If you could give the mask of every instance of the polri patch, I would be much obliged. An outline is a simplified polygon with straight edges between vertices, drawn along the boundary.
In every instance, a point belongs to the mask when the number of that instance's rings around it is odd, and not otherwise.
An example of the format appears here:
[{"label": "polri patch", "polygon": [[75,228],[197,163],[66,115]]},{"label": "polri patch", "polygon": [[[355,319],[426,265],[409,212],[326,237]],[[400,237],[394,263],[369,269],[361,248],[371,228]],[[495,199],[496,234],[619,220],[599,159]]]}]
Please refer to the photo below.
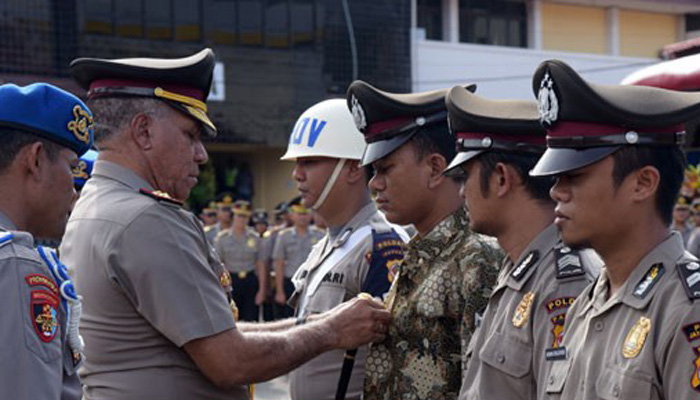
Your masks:
[{"label": "polri patch", "polygon": [[557,279],[563,279],[576,276],[580,276],[585,274],[578,251],[574,250],[567,246],[563,245],[554,248],[557,271],[556,275]]},{"label": "polri patch", "polygon": [[563,297],[554,299],[547,303],[546,308],[549,313],[559,310],[564,309],[568,309],[574,302],[576,298],[574,297]]},{"label": "polri patch", "polygon": [[692,261],[694,262],[681,263],[677,265],[678,271],[680,275],[682,283],[688,297],[692,300],[700,298],[700,263]]},{"label": "polri patch", "polygon": [[683,326],[682,330],[684,333],[688,342],[691,342],[695,340],[700,338],[700,321]]},{"label": "polri patch", "polygon": [[554,349],[561,347],[562,342],[563,338],[565,319],[565,314],[563,313],[550,318],[553,325],[552,331],[553,337],[551,348]]},{"label": "polri patch", "polygon": [[692,388],[697,391],[700,391],[700,347],[694,347],[693,349],[696,357],[693,363],[694,370],[691,377],[690,383]]},{"label": "polri patch", "polygon": [[647,272],[634,289],[633,293],[634,297],[643,298],[648,294],[664,273],[665,269],[662,263],[658,263],[651,266]]},{"label": "polri patch", "polygon": [[536,264],[539,259],[539,250],[534,250],[529,253],[526,256],[515,269],[511,274],[511,276],[514,280],[519,281],[525,276],[532,266]]},{"label": "polri patch", "polygon": [[43,342],[48,343],[52,341],[56,335],[59,323],[58,319],[59,299],[50,292],[42,290],[32,290],[30,296],[31,312],[32,324],[38,336]]},{"label": "polri patch", "polygon": [[31,274],[26,276],[25,275],[25,280],[30,287],[41,286],[48,288],[54,295],[58,297],[60,293],[59,294],[59,289],[56,283],[51,279],[44,275],[40,274]]}]

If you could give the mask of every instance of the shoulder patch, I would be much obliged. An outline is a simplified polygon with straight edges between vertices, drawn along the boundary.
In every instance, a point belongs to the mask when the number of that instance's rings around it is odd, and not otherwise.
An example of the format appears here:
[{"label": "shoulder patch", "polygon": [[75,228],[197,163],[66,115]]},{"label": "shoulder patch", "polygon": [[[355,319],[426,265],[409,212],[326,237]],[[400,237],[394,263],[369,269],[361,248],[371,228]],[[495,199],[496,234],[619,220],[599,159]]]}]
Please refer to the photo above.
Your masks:
[{"label": "shoulder patch", "polygon": [[168,193],[161,191],[152,191],[142,188],[138,192],[156,200],[163,203],[176,205],[180,207],[185,203],[171,197]]},{"label": "shoulder patch", "polygon": [[561,245],[554,248],[557,269],[556,274],[556,279],[563,279],[571,277],[585,275],[580,256],[577,250],[574,250],[565,245]]},{"label": "shoulder patch", "polygon": [[700,339],[700,321],[696,322],[689,324],[682,327],[682,330],[685,335],[688,342],[691,342],[695,340]]},{"label": "shoulder patch", "polygon": [[678,271],[680,275],[682,283],[688,297],[692,300],[700,298],[700,263],[692,261],[691,262],[681,263],[677,265]]},{"label": "shoulder patch", "polygon": [[51,279],[44,275],[40,274],[32,274],[25,276],[25,281],[30,287],[41,286],[48,288],[56,297],[60,296],[60,292],[58,287],[56,283]]},{"label": "shoulder patch", "polygon": [[534,250],[527,254],[527,255],[517,267],[511,274],[511,276],[514,280],[519,281],[525,276],[527,272],[539,259],[539,250]]},{"label": "shoulder patch", "polygon": [[665,272],[664,266],[661,262],[656,264],[652,265],[634,289],[633,294],[635,297],[643,299],[651,290]]}]

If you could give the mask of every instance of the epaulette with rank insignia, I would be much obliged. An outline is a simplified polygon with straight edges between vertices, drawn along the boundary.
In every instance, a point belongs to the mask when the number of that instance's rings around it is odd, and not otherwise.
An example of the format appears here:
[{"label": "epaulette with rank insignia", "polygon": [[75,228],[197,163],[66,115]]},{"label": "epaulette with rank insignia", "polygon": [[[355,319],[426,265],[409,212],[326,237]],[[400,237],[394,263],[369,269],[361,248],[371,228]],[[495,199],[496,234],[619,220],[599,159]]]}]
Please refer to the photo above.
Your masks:
[{"label": "epaulette with rank insignia", "polygon": [[557,279],[563,279],[571,277],[585,275],[581,259],[577,250],[572,249],[565,245],[560,245],[554,248],[557,269],[556,274]]},{"label": "epaulette with rank insignia", "polygon": [[700,263],[693,261],[682,263],[677,265],[680,276],[685,290],[689,298],[693,300],[700,298]]},{"label": "epaulette with rank insignia", "polygon": [[168,193],[161,191],[152,191],[142,188],[139,192],[160,202],[163,202],[167,204],[172,204],[177,206],[182,207],[184,203],[178,200],[171,197]]}]

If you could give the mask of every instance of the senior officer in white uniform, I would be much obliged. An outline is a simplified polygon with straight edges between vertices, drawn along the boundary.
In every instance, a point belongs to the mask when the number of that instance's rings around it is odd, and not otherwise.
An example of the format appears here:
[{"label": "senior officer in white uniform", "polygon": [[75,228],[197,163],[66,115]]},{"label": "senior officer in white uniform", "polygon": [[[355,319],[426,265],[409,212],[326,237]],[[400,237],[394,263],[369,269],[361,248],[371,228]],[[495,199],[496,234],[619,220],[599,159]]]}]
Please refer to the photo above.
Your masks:
[{"label": "senior officer in white uniform", "polygon": [[[363,292],[382,298],[391,284],[393,267],[403,259],[403,244],[409,239],[400,228],[390,225],[376,207],[367,188],[368,172],[359,164],[365,144],[343,99],[325,100],[313,106],[300,116],[291,134],[287,152],[281,159],[297,161],[292,177],[297,183],[303,205],[316,211],[328,223],[328,234],[314,247],[305,263],[301,265],[293,277],[295,291],[290,300],[301,323],[311,315],[324,312]],[[349,399],[359,399],[362,391],[366,346],[358,350],[353,366],[344,360],[344,351],[327,352],[296,369],[290,376],[290,393],[293,400],[333,400],[340,391]]]}]

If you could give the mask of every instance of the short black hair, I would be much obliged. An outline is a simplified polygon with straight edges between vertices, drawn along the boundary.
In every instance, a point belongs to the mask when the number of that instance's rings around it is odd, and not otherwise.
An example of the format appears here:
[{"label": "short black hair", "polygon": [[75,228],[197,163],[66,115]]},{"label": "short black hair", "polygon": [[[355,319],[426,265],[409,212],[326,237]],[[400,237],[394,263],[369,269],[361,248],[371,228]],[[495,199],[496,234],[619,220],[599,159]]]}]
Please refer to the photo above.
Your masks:
[{"label": "short black hair", "polygon": [[418,132],[414,134],[410,140],[414,147],[417,158],[421,160],[426,156],[430,154],[437,153],[443,156],[448,164],[452,161],[456,154],[455,143],[454,137],[450,132],[448,126],[447,119],[424,127],[418,128]]},{"label": "short black hair", "polygon": [[14,128],[4,127],[0,127],[0,172],[4,172],[12,163],[22,148],[36,142],[41,142],[46,150],[47,156],[51,162],[55,162],[57,159],[62,146],[54,142],[40,136]]},{"label": "short black hair", "polygon": [[533,199],[549,203],[554,203],[549,193],[551,188],[556,178],[552,176],[538,177],[533,177],[529,175],[529,171],[534,168],[538,161],[540,156],[532,154],[520,153],[487,152],[480,155],[478,159],[481,164],[480,180],[481,194],[485,196],[489,189],[489,180],[495,169],[497,164],[501,163],[509,165],[515,169],[522,180],[526,190]]},{"label": "short black hair", "polygon": [[613,155],[614,162],[613,175],[613,181],[615,188],[619,187],[625,178],[635,171],[647,166],[653,166],[659,171],[660,177],[659,187],[656,196],[656,209],[662,219],[667,225],[671,224],[673,209],[683,182],[686,163],[686,156],[678,146],[653,147],[649,146],[621,146]]}]

